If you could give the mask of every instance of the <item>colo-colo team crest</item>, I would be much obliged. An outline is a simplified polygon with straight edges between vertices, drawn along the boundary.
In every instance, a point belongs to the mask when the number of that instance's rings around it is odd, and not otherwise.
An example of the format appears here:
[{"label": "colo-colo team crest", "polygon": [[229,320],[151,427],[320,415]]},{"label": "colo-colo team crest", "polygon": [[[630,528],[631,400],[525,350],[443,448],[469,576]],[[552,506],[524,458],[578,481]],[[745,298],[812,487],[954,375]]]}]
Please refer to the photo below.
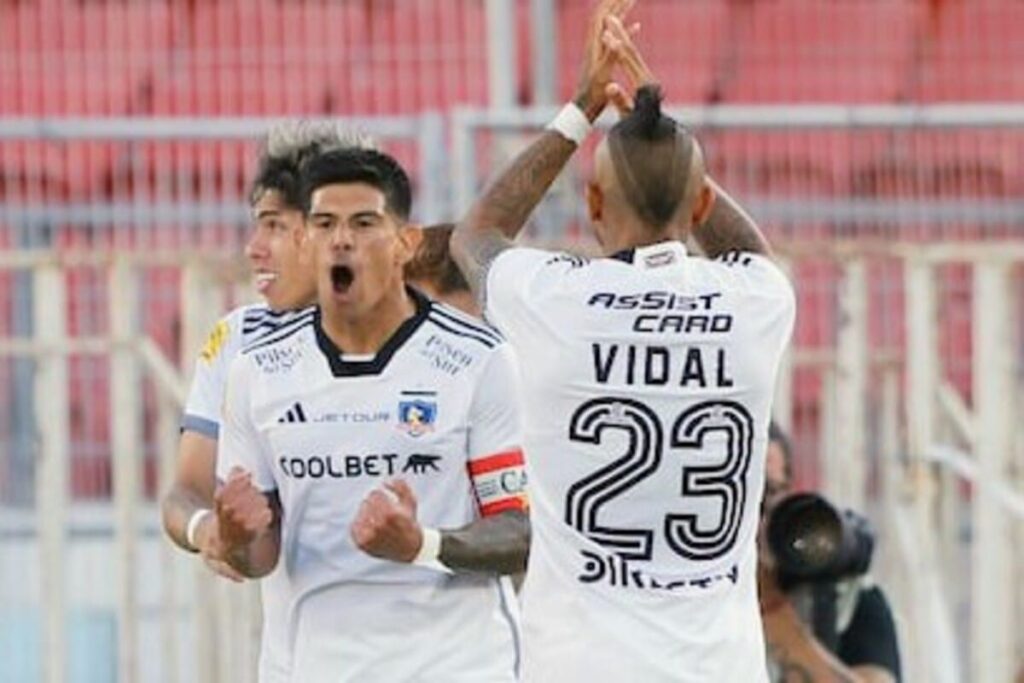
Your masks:
[{"label": "colo-colo team crest", "polygon": [[418,437],[433,431],[437,416],[437,402],[431,398],[437,394],[433,392],[403,392],[403,397],[399,403],[398,411],[399,427],[412,437]]}]

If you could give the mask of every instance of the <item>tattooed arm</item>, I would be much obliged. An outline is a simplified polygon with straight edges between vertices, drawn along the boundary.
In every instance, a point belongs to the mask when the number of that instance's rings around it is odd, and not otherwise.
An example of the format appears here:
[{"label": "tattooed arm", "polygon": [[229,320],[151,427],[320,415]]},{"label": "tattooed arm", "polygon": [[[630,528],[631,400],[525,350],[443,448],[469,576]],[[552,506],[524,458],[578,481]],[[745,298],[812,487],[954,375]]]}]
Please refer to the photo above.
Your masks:
[{"label": "tattooed arm", "polygon": [[475,203],[463,220],[458,223],[451,238],[451,253],[477,298],[481,300],[487,270],[495,257],[510,246],[529,216],[563,168],[577,147],[556,132],[547,131],[526,150],[520,154]]},{"label": "tattooed arm", "polygon": [[709,216],[704,223],[693,230],[693,236],[708,258],[715,258],[731,251],[739,251],[770,255],[771,251],[767,241],[755,222],[723,188],[708,176],[707,181],[716,194],[716,201]]},{"label": "tattooed arm", "polygon": [[[530,522],[524,511],[508,510],[498,514],[478,519],[461,528],[440,531],[440,547],[437,559],[447,568],[457,571],[473,571],[512,574],[525,570],[530,540]],[[397,562],[413,562],[425,542],[425,534],[417,519],[417,501],[411,488],[401,479],[384,484],[391,496],[379,490],[371,492],[362,503],[350,530],[354,543],[362,550],[372,556]]]},{"label": "tattooed arm", "polygon": [[499,574],[512,574],[525,571],[530,543],[530,526],[527,513],[516,510],[512,510],[480,519],[460,529],[442,531],[439,559],[444,565],[454,570],[495,572]]},{"label": "tattooed arm", "polygon": [[[546,131],[523,152],[497,177],[456,226],[451,239],[451,252],[474,292],[480,300],[488,267],[496,256],[511,245],[531,214],[573,154],[577,145],[555,131]],[[620,19],[630,10],[634,0],[602,0],[592,15],[586,43],[586,52],[580,81],[574,101],[591,122],[595,121],[607,104],[606,90],[621,48],[606,38],[607,21],[613,17]]]}]

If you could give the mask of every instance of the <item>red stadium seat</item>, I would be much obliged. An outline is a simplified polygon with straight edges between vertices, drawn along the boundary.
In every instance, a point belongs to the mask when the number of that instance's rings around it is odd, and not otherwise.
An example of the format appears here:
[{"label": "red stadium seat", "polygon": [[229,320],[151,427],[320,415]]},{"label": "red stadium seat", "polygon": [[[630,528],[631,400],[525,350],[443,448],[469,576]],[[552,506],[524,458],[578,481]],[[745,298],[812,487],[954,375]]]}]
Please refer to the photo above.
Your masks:
[{"label": "red stadium seat", "polygon": [[3,39],[0,45],[0,63],[5,64],[0,70],[0,76],[3,80],[0,99],[0,113],[7,115],[25,115],[40,114],[46,111],[44,91],[48,84],[42,76],[43,69],[40,45],[42,38],[44,22],[44,13],[40,3],[0,4],[0,35]]},{"label": "red stadium seat", "polygon": [[243,5],[228,3],[202,3],[175,6],[176,24],[180,27],[173,65],[155,82],[154,109],[160,115],[243,115],[394,114],[449,108],[461,103],[483,103],[486,99],[486,62],[483,7],[476,3],[425,2],[400,6],[392,2],[286,3],[261,0]]},{"label": "red stadium seat", "polygon": [[[486,105],[488,97],[485,3],[479,0],[89,0],[0,1],[0,117],[221,116],[385,115],[445,111],[461,104]],[[982,101],[1024,102],[1024,3],[1019,0],[646,0],[635,10],[645,55],[673,103],[868,103]],[[780,134],[701,131],[711,168],[730,188],[781,203],[794,196],[833,200],[1006,200],[1024,195],[1024,135],[1017,130],[913,133],[793,131]],[[243,199],[252,148],[240,143],[72,141],[58,142],[0,141],[0,203],[57,206],[71,202],[229,202]],[[108,367],[103,359],[72,359],[72,489],[78,497],[110,494]],[[957,264],[940,272],[940,326],[947,377],[964,396],[971,396],[971,272]],[[835,343],[837,265],[826,259],[803,262],[796,272],[800,310],[796,341],[799,348],[830,349]],[[151,248],[176,245],[192,235],[174,225],[162,230],[52,226],[57,249]],[[901,347],[904,302],[900,274],[882,265],[869,274],[872,302],[870,325],[872,347]],[[96,269],[79,268],[68,272],[69,330],[79,336],[105,332],[107,323],[104,275]],[[557,68],[562,99],[573,95],[591,0],[559,0]],[[177,275],[155,269],[144,276],[145,289],[159,294],[146,302],[144,329],[174,358]],[[804,436],[820,428],[821,372],[801,369],[794,380],[794,421]],[[520,58],[512,68],[525,104],[530,103],[528,3],[518,2],[514,27]],[[858,225],[858,236],[930,240],[936,225]],[[803,237],[832,236],[841,228],[814,217],[811,202],[799,226],[769,225],[771,230]],[[974,239],[1003,233],[967,222],[942,224],[943,237]],[[0,271],[0,336],[9,332],[12,277]],[[215,226],[193,248],[227,242],[237,233]],[[416,145],[404,142],[389,149],[415,170]],[[14,233],[0,228],[0,250]]]},{"label": "red stadium seat", "polygon": [[935,3],[927,25],[925,46],[916,98],[927,102],[946,101],[1021,101],[1024,97],[1024,11],[1024,4],[1010,0],[961,0]]},{"label": "red stadium seat", "polygon": [[735,53],[730,60],[723,60],[718,76],[721,99],[734,102],[887,102],[899,99],[912,72],[915,32],[923,12],[922,3],[905,0],[852,0],[840,2],[797,0],[774,0],[770,2],[730,3],[729,22],[733,28],[730,50]]},{"label": "red stadium seat", "polygon": [[[411,113],[487,101],[486,35],[483,3],[436,0],[402,4],[394,0],[295,3],[266,0],[247,2],[84,2],[48,0],[0,4],[0,115],[262,115]],[[867,102],[977,100],[1018,100],[1024,97],[1024,41],[1017,39],[1024,24],[1024,6],[1014,0],[687,0],[651,0],[636,9],[646,56],[673,102]],[[558,4],[559,68],[562,97],[571,96],[590,4],[585,0],[566,0]],[[521,43],[516,73],[528,95],[528,11],[518,5],[515,32]]]},{"label": "red stadium seat", "polygon": [[[722,58],[729,40],[729,14],[728,3],[715,0],[698,0],[683,2],[676,0],[655,0],[639,4],[631,18],[641,24],[641,37],[645,58],[663,86],[669,101],[683,103],[705,102],[714,98],[716,66]],[[559,28],[559,56],[561,97],[565,99],[572,97],[575,86],[592,3],[582,0],[570,0],[560,3]]]},{"label": "red stadium seat", "polygon": [[1,68],[5,96],[1,98],[0,113],[27,115],[73,115],[80,116],[123,115],[134,112],[142,84],[165,64],[168,41],[166,4],[160,3],[123,3],[34,2],[30,3],[5,3],[0,9],[0,30],[3,40],[0,50],[10,67]]}]

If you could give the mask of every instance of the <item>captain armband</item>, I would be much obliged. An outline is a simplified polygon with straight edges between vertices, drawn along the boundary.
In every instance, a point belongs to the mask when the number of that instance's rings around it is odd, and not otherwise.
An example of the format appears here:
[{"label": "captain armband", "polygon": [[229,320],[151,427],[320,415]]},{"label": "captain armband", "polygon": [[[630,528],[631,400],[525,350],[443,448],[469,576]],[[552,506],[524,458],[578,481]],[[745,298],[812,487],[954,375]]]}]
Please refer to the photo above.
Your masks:
[{"label": "captain armband", "polygon": [[469,472],[479,506],[481,515],[486,517],[510,510],[526,511],[529,507],[526,486],[526,474],[522,449],[514,449],[474,460],[469,463]]}]

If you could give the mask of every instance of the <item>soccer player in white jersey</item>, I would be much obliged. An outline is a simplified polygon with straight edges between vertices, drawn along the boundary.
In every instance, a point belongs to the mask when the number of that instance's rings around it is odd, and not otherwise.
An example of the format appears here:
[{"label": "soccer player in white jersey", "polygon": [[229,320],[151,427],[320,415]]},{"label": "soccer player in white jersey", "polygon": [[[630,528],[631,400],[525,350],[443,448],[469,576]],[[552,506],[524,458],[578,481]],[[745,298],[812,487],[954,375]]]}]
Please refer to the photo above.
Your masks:
[{"label": "soccer player in white jersey", "polygon": [[[373,146],[370,139],[329,126],[291,122],[274,128],[268,135],[250,196],[255,227],[244,251],[254,274],[256,287],[267,303],[238,307],[216,323],[199,355],[182,421],[176,479],[162,502],[164,526],[169,536],[180,548],[199,553],[214,572],[238,582],[243,576],[211,555],[217,532],[216,517],[210,513],[214,504],[216,447],[229,364],[245,345],[308,320],[313,312],[301,310],[314,304],[316,283],[304,241],[304,223],[301,201],[300,165],[303,160],[325,149]],[[274,629],[284,622],[288,596],[278,573],[261,583],[264,623],[259,672],[261,683],[275,683],[287,680],[287,652],[275,645],[285,639],[274,635]]]},{"label": "soccer player in white jersey", "polygon": [[[598,146],[587,198],[594,229],[606,257],[591,259],[514,246],[511,242],[606,105],[614,65],[639,58],[620,18],[631,3],[612,0],[599,6],[589,41],[590,50],[577,98],[484,192],[452,235],[453,257],[482,295],[485,315],[507,338],[521,357],[525,436],[531,492],[533,540],[523,593],[524,681],[607,681],[757,683],[766,681],[765,654],[757,599],[755,546],[772,393],[779,361],[794,321],[794,297],[790,284],[769,258],[767,242],[745,214],[706,177],[700,148],[693,135],[660,112],[660,93],[652,86],[639,89],[634,111],[621,120]],[[693,237],[709,258],[689,255],[681,239]]]},{"label": "soccer player in white jersey", "polygon": [[218,458],[218,475],[226,481],[216,497],[222,556],[246,576],[260,576],[282,563],[292,592],[288,626],[293,681],[408,681],[467,682],[514,681],[518,660],[517,614],[506,575],[523,570],[530,537],[525,505],[519,407],[515,399],[516,371],[510,348],[491,327],[405,287],[403,268],[414,252],[418,231],[408,223],[412,191],[406,174],[393,159],[376,151],[348,150],[319,156],[305,170],[308,196],[307,233],[315,248],[319,306],[310,321],[249,346],[231,366]]}]

